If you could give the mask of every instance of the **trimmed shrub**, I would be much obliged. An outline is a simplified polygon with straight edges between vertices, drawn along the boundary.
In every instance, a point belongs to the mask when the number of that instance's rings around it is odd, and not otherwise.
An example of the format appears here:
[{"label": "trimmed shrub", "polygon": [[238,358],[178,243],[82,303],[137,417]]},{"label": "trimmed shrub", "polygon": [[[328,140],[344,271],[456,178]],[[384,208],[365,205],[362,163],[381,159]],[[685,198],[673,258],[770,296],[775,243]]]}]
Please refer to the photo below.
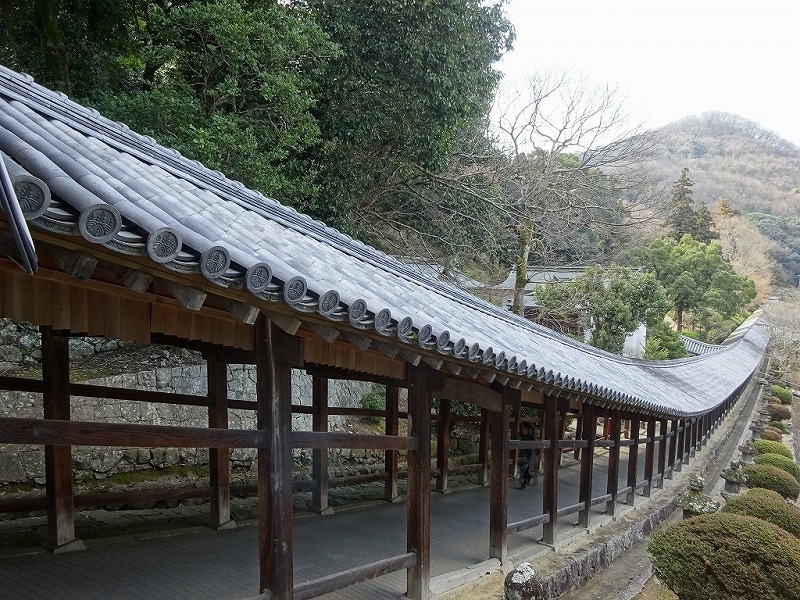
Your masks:
[{"label": "trimmed shrub", "polygon": [[746,484],[749,488],[763,488],[775,491],[783,497],[795,501],[800,493],[800,484],[792,475],[780,468],[769,464],[754,464],[752,465],[746,465],[743,470],[747,479]]},{"label": "trimmed shrub", "polygon": [[761,488],[754,488],[743,495],[729,500],[721,510],[725,512],[755,517],[770,522],[787,531],[796,537],[800,539],[800,510],[794,505],[789,503],[776,492]]},{"label": "trimmed shrub", "polygon": [[653,559],[655,574],[683,600],[780,600],[800,598],[800,541],[781,528],[758,518],[730,513],[717,512],[688,519],[655,533],[648,547]]},{"label": "trimmed shrub", "polygon": [[788,405],[792,403],[792,395],[791,391],[777,384],[773,384],[770,388],[771,393],[775,396],[780,400],[782,404]]},{"label": "trimmed shrub", "polygon": [[770,427],[765,427],[761,432],[761,438],[767,440],[779,442],[782,441],[783,434],[780,430]]},{"label": "trimmed shrub", "polygon": [[768,440],[757,440],[753,442],[753,444],[759,454],[764,454],[771,453],[783,455],[790,459],[794,458],[793,457],[790,449],[784,445],[782,443]]},{"label": "trimmed shrub", "polygon": [[787,472],[800,482],[800,467],[793,460],[782,455],[770,453],[757,455],[754,459],[755,464],[768,464],[779,468]]},{"label": "trimmed shrub", "polygon": [[784,422],[780,421],[772,421],[769,426],[777,429],[784,434],[789,434],[790,430],[788,426]]},{"label": "trimmed shrub", "polygon": [[791,418],[791,411],[790,407],[780,404],[769,404],[768,407],[769,413],[773,420],[787,420]]}]

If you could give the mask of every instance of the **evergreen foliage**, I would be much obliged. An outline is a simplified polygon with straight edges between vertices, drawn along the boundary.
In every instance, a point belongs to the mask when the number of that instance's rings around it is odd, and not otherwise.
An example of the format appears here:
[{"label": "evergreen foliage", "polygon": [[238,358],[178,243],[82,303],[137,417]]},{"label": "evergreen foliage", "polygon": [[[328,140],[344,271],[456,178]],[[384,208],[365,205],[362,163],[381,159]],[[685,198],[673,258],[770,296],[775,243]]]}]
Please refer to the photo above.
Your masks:
[{"label": "evergreen foliage", "polygon": [[792,402],[792,392],[786,388],[777,384],[773,384],[770,388],[771,393],[775,396],[779,398],[780,402],[785,405],[790,405]]},{"label": "evergreen foliage", "polygon": [[771,523],[787,531],[797,538],[800,537],[800,508],[788,503],[776,492],[762,488],[752,488],[746,494],[730,499],[721,510],[722,512],[755,517]]},{"label": "evergreen foliage", "polygon": [[767,453],[765,454],[758,454],[754,459],[755,464],[768,464],[779,468],[785,471],[794,477],[800,483],[800,467],[792,459],[782,455],[773,453]]},{"label": "evergreen foliage", "polygon": [[772,490],[776,492],[788,500],[795,501],[800,493],[800,482],[787,472],[780,468],[767,463],[747,465],[743,469],[746,477],[748,487],[757,487]]},{"label": "evergreen foliage", "polygon": [[767,440],[757,440],[753,442],[758,454],[778,454],[786,457],[790,459],[793,459],[792,453],[790,449],[781,443]]},{"label": "evergreen foliage", "polygon": [[682,341],[678,333],[673,330],[668,324],[662,321],[648,327],[644,358],[650,360],[662,360],[682,358],[689,356]]},{"label": "evergreen foliage", "polygon": [[688,519],[657,532],[652,537],[648,549],[652,556],[655,574],[682,600],[783,600],[800,598],[800,541],[782,528],[758,518],[724,512],[718,512]]}]

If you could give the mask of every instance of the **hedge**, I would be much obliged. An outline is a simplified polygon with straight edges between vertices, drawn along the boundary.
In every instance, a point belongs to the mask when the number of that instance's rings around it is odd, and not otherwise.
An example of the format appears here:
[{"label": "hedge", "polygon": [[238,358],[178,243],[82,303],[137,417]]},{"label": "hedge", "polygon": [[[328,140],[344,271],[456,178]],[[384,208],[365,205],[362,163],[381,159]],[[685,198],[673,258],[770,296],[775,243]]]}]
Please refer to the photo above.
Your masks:
[{"label": "hedge", "polygon": [[770,453],[756,455],[754,459],[755,464],[768,464],[779,468],[787,472],[800,482],[800,467],[793,460],[782,455]]},{"label": "hedge", "polygon": [[746,465],[743,470],[747,479],[746,484],[749,488],[763,488],[775,491],[783,497],[787,499],[796,500],[800,492],[800,483],[789,473],[775,466],[768,464],[755,464],[751,465]]},{"label": "hedge", "polygon": [[755,517],[770,522],[787,531],[796,537],[800,539],[800,510],[794,505],[788,503],[776,492],[762,488],[754,488],[743,495],[729,500],[721,510],[727,512]]},{"label": "hedge", "polygon": [[768,410],[773,420],[787,420],[791,418],[791,411],[790,407],[782,404],[768,404]]},{"label": "hedge", "polygon": [[758,518],[725,512],[718,512],[688,519],[655,533],[648,547],[653,559],[655,574],[682,600],[783,600],[800,598],[800,541],[782,528]]},{"label": "hedge", "polygon": [[793,458],[791,450],[782,443],[768,440],[755,440],[753,444],[759,454],[763,454],[770,453],[779,454],[791,459]]},{"label": "hedge", "polygon": [[767,440],[779,442],[782,441],[783,435],[781,431],[775,428],[771,427],[765,427],[761,432],[761,438]]},{"label": "hedge", "polygon": [[784,434],[789,434],[790,430],[788,426],[782,421],[773,421],[769,423],[769,427],[775,428],[779,430]]},{"label": "hedge", "polygon": [[788,389],[776,384],[773,384],[770,389],[771,393],[775,396],[778,397],[782,404],[788,405],[792,403],[792,392]]}]

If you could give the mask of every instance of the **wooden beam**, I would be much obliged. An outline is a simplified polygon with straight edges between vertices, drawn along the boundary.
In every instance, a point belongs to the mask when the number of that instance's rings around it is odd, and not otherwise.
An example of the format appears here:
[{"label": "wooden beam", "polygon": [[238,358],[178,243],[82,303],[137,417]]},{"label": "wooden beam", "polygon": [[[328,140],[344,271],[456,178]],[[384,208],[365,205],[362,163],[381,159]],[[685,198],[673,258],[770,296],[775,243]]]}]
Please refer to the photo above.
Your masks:
[{"label": "wooden beam", "polygon": [[223,303],[228,311],[240,321],[240,322],[252,325],[254,324],[260,312],[259,308],[244,302],[230,299],[225,299]]},{"label": "wooden beam", "polygon": [[331,343],[338,338],[340,334],[339,330],[329,327],[313,323],[307,323],[306,326],[309,330],[315,333],[328,343]]},{"label": "wooden beam", "polygon": [[667,435],[668,427],[666,418],[660,420],[659,432],[660,438],[658,449],[658,465],[656,471],[657,482],[655,487],[659,488],[663,488],[666,469],[666,460],[668,443],[668,439]]},{"label": "wooden beam", "polygon": [[[47,544],[55,553],[84,549],[83,543],[76,538],[75,533],[73,495],[72,453],[70,445],[56,445],[51,438],[45,446],[45,464],[47,507]],[[43,398],[44,418],[56,422],[68,422],[70,417],[69,374],[69,359],[68,336],[54,334],[50,327],[41,327],[42,359],[44,390]]]},{"label": "wooden beam", "polygon": [[620,449],[621,425],[621,415],[619,410],[612,410],[611,415],[611,440],[612,444],[609,448],[607,488],[606,492],[610,495],[610,499],[606,503],[606,513],[612,516],[615,514],[616,503],[618,494],[619,484],[618,486]]},{"label": "wooden beam", "polygon": [[491,463],[490,476],[490,509],[489,558],[495,558],[505,565],[508,560],[507,549],[508,525],[508,427],[506,406],[517,401],[519,391],[506,388],[499,389],[495,388],[495,392],[501,395],[500,409],[487,412],[490,424]]},{"label": "wooden beam", "polygon": [[266,310],[262,308],[261,311],[270,321],[285,333],[289,335],[295,335],[302,324],[301,321],[290,316]]},{"label": "wooden beam", "polygon": [[[312,458],[312,477],[314,484],[312,491],[312,498],[310,510],[319,514],[332,514],[333,510],[328,503],[328,448],[314,448]],[[314,432],[324,433],[328,431],[328,409],[329,393],[328,378],[315,376],[312,379],[312,428]]]},{"label": "wooden beam", "polygon": [[123,447],[195,448],[199,447],[216,448],[258,448],[265,445],[268,433],[250,430],[210,430],[206,428],[95,422],[71,422],[49,419],[9,418],[0,418],[0,443],[12,444],[55,445],[75,445]]},{"label": "wooden beam", "polygon": [[438,471],[436,477],[436,491],[440,493],[448,493],[448,475],[450,444],[450,423],[451,401],[446,398],[439,399],[439,414],[437,432],[437,467]]},{"label": "wooden beam", "polygon": [[78,279],[89,279],[96,268],[99,260],[92,256],[82,253],[76,252],[53,246],[49,246],[48,252],[58,267],[67,274]]},{"label": "wooden beam", "polygon": [[655,450],[655,445],[656,419],[650,416],[647,420],[645,454],[644,477],[646,483],[643,492],[644,497],[649,498],[651,494],[651,490],[653,485],[653,478]]},{"label": "wooden beam", "polygon": [[280,352],[287,336],[281,334],[277,327],[262,315],[256,321],[255,344],[256,354],[257,427],[267,438],[267,444],[258,451],[259,549],[260,579],[260,593],[268,592],[272,597],[293,600],[293,526],[292,503],[291,406],[291,369]]},{"label": "wooden beam", "polygon": [[341,336],[345,339],[357,349],[363,352],[367,351],[370,347],[371,343],[371,339],[363,335],[353,333],[349,332],[346,332]]},{"label": "wooden beam", "polygon": [[487,386],[476,383],[471,381],[445,376],[443,388],[441,392],[437,394],[440,397],[476,405],[489,410],[499,410],[502,405],[502,394]]},{"label": "wooden beam", "polygon": [[185,308],[192,311],[198,311],[203,305],[207,296],[206,292],[178,283],[168,280],[159,280],[159,282],[168,292],[175,299]]},{"label": "wooden beam", "polygon": [[[394,502],[399,500],[398,476],[399,472],[398,463],[399,452],[397,450],[387,449],[384,453],[384,460],[386,479],[384,493],[384,497],[387,501]],[[386,385],[386,407],[385,434],[388,436],[399,436],[399,388],[395,385]]]},{"label": "wooden beam", "polygon": [[431,519],[430,508],[430,409],[431,402],[430,383],[427,379],[428,367],[409,368],[408,383],[408,397],[410,421],[410,435],[414,441],[414,447],[408,451],[407,459],[408,471],[407,546],[407,551],[415,554],[415,564],[407,569],[407,589],[406,596],[411,600],[427,600],[430,596],[430,546],[431,542],[430,531]]},{"label": "wooden beam", "polygon": [[[230,450],[224,447],[219,448],[209,448],[210,483],[212,490],[210,507],[211,511],[210,517],[212,526],[218,529],[224,529],[235,528],[236,524],[231,518],[230,477]],[[228,430],[228,416],[227,363],[217,357],[209,357],[207,364],[207,382],[209,406],[209,428]]]},{"label": "wooden beam", "polygon": [[594,459],[597,424],[596,409],[594,405],[589,404],[584,406],[581,416],[582,422],[582,437],[587,443],[581,454],[581,463],[580,480],[579,499],[583,504],[583,508],[579,513],[578,522],[579,526],[589,528],[591,524],[591,517]]},{"label": "wooden beam", "polygon": [[637,478],[638,474],[639,441],[640,435],[640,422],[639,418],[635,417],[630,420],[630,425],[629,438],[632,442],[628,449],[628,457],[626,487],[630,487],[626,500],[626,504],[633,506],[635,502]]},{"label": "wooden beam", "polygon": [[543,525],[543,543],[550,545],[555,545],[557,536],[558,514],[558,482],[560,462],[559,438],[560,436],[558,400],[555,396],[545,395],[545,405],[543,429],[543,437],[548,443],[549,447],[544,450],[543,508],[543,513],[549,514],[549,521]]}]

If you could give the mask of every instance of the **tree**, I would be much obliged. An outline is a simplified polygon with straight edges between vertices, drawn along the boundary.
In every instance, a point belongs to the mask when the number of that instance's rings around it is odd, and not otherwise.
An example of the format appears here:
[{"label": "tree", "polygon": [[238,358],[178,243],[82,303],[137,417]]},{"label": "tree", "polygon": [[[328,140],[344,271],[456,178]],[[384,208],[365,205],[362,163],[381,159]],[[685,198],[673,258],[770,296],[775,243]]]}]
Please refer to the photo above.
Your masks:
[{"label": "tree", "polygon": [[692,188],[694,184],[688,176],[689,168],[683,168],[679,179],[673,183],[670,201],[670,213],[668,219],[668,224],[672,228],[675,239],[679,241],[684,234],[693,234],[694,228],[695,215],[694,208],[694,201],[692,195]]},{"label": "tree", "polygon": [[531,252],[535,253],[539,263],[546,264],[549,251],[559,239],[574,240],[576,233],[615,231],[650,214],[644,210],[648,204],[642,193],[647,176],[639,167],[649,155],[657,140],[653,133],[642,133],[638,125],[631,125],[622,108],[622,98],[616,87],[594,88],[586,81],[563,74],[541,73],[530,77],[521,85],[510,88],[497,99],[493,122],[497,137],[496,143],[506,157],[505,163],[499,166],[497,177],[503,193],[499,200],[516,242],[515,260],[516,280],[512,310],[522,315],[524,287],[527,282],[527,268]]},{"label": "tree", "polygon": [[713,317],[718,316],[729,319],[733,317],[755,297],[755,285],[749,278],[738,276],[728,262],[723,259],[721,247],[717,243],[704,244],[695,240],[690,235],[684,235],[679,242],[667,237],[657,239],[648,246],[632,252],[633,260],[655,276],[664,287],[674,312],[677,330],[681,332],[684,322],[684,313],[689,312],[699,319],[701,327]]},{"label": "tree", "polygon": [[588,269],[584,275],[570,282],[549,284],[537,287],[535,293],[538,307],[543,315],[562,320],[573,312],[580,314],[583,327],[589,334],[589,344],[611,352],[621,354],[626,336],[643,324],[652,326],[662,321],[670,305],[664,291],[652,275],[639,273],[616,265],[606,269],[598,267]]},{"label": "tree", "polygon": [[671,329],[667,323],[662,321],[648,327],[645,349],[644,358],[650,360],[662,360],[682,358],[689,356],[684,345],[680,338],[678,333]]},{"label": "tree", "polygon": [[[444,174],[459,162],[449,160],[462,148],[466,155],[473,146],[459,146],[470,136],[459,137],[460,131],[471,130],[486,117],[500,74],[494,66],[513,42],[513,29],[503,13],[501,0],[386,0],[379,2],[352,2],[348,0],[294,0],[293,5],[303,7],[342,52],[338,58],[329,62],[317,89],[314,111],[324,142],[310,151],[310,158],[320,169],[317,213],[328,222],[346,226],[352,214],[358,217],[360,229],[380,240],[393,230],[406,231],[402,218],[393,220],[387,228],[387,218],[372,218],[393,212],[398,203],[413,211],[417,205],[434,214],[439,207],[431,205],[431,190],[449,185]],[[469,202],[472,197],[456,184],[444,202]],[[410,229],[416,233],[425,233],[415,219]]]}]

